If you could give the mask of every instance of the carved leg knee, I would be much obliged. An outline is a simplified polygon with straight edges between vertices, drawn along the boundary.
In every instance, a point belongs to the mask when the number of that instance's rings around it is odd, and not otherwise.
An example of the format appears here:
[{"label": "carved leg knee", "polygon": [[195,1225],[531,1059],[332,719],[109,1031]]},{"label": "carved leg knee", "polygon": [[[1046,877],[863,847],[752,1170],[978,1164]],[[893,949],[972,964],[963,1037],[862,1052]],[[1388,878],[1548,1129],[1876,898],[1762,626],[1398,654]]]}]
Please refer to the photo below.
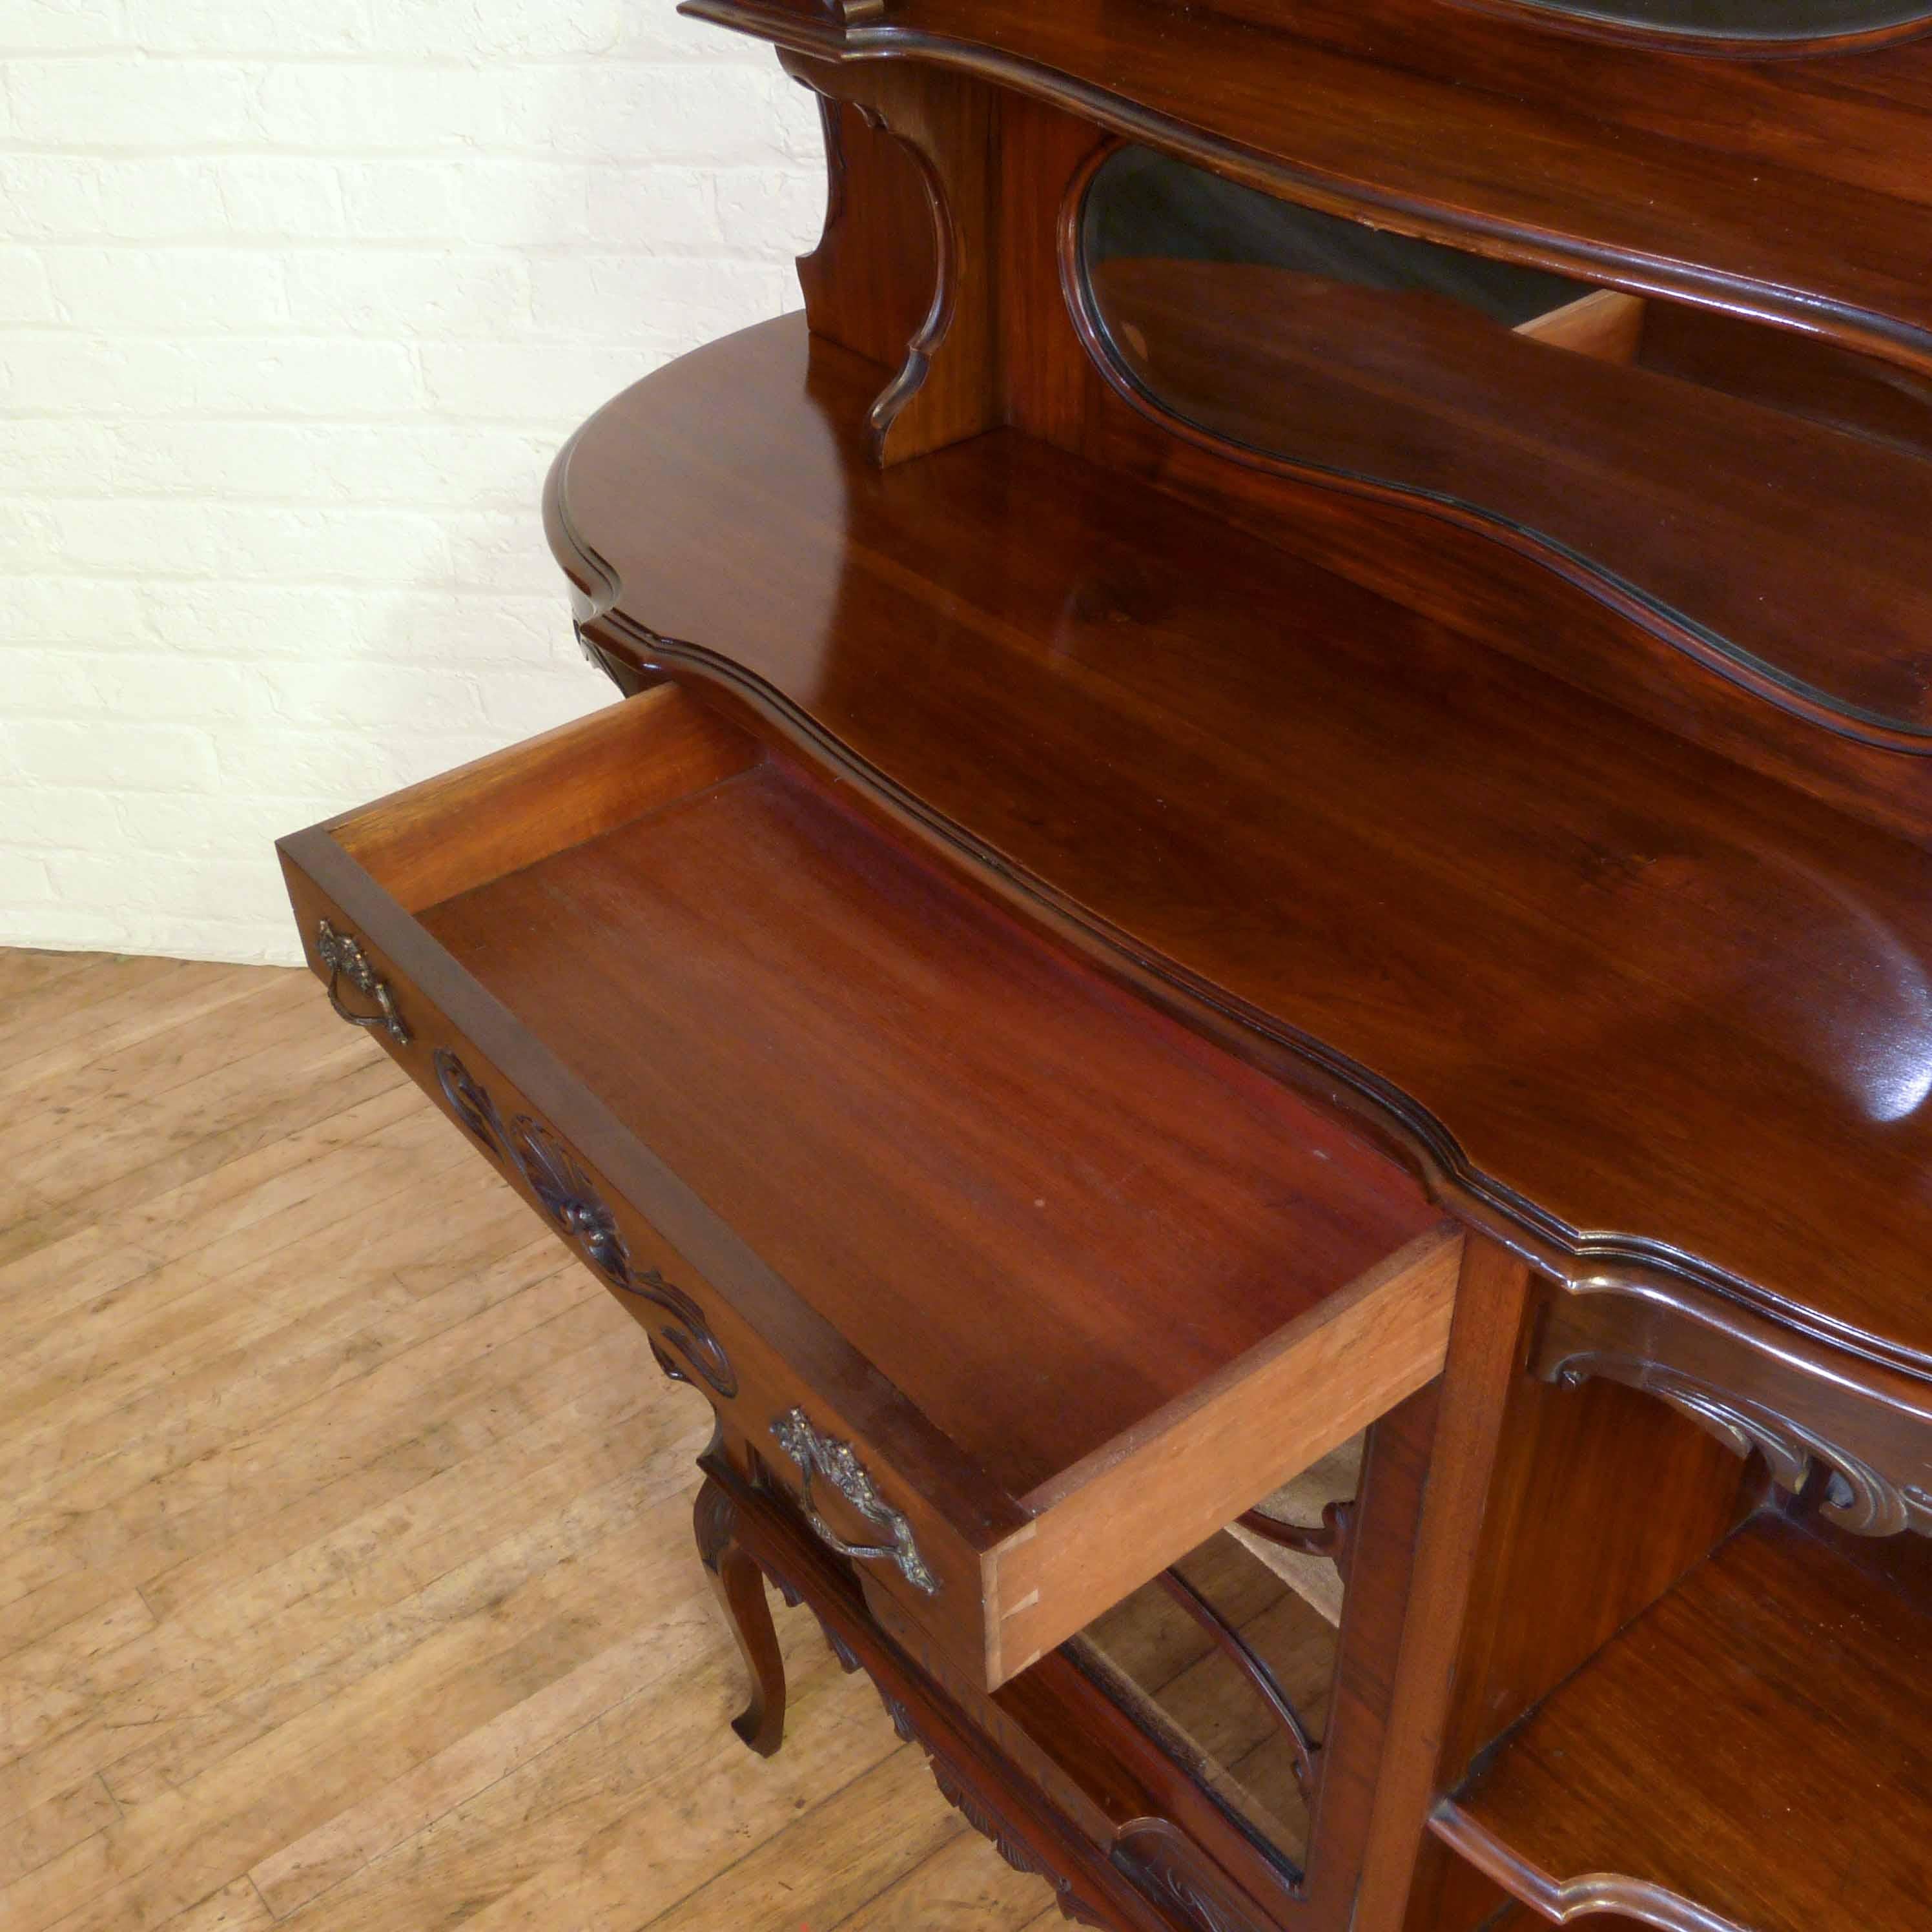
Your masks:
[{"label": "carved leg knee", "polygon": [[694,1518],[699,1553],[739,1646],[752,1683],[749,1702],[733,1723],[733,1729],[748,1747],[764,1756],[775,1754],[782,1742],[786,1702],[786,1687],[782,1660],[766,1595],[763,1573],[736,1543],[737,1511],[729,1496],[708,1479],[697,1499]]}]

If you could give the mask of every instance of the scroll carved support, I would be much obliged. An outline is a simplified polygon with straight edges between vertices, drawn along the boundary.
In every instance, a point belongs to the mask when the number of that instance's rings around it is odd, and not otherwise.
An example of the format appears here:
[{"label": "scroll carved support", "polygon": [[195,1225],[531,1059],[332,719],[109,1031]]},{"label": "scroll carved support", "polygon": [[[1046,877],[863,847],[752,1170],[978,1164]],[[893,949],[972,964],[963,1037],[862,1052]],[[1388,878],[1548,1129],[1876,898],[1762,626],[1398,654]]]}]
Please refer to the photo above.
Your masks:
[{"label": "scroll carved support", "polygon": [[1662,1400],[1741,1456],[1760,1455],[1777,1484],[1844,1531],[1881,1538],[1910,1531],[1932,1535],[1932,1418],[1924,1413],[1924,1395],[1883,1368],[1846,1358],[1801,1340],[1768,1334],[1748,1316],[1665,1301],[1660,1294],[1606,1290],[1554,1295],[1546,1311],[1532,1365],[1544,1381],[1575,1387],[1592,1379],[1615,1382]]},{"label": "scroll carved support", "polygon": [[[992,90],[968,78],[920,64],[891,60],[834,64],[784,51],[780,56],[788,73],[827,100],[850,104],[868,124],[894,136],[916,164],[934,238],[934,290],[930,304],[908,342],[895,376],[872,406],[867,428],[874,460],[884,466],[932,452],[997,426],[1004,414],[998,371],[994,284],[997,253],[997,109]],[[861,218],[862,211],[844,209],[839,199],[850,190],[842,168],[835,165],[834,204],[828,220],[828,247],[832,221]],[[816,278],[802,269],[808,298]]]},{"label": "scroll carved support", "polygon": [[[999,1755],[993,1739],[946,1702],[943,1686],[926,1678],[870,1617],[844,1568],[799,1529],[794,1510],[760,1480],[756,1449],[739,1438],[728,1456],[722,1430],[699,1462],[707,1476],[696,1507],[699,1551],[715,1574],[740,1558],[794,1604],[804,1603],[818,1618],[841,1669],[866,1672],[900,1737],[921,1750],[942,1795],[1018,1870],[1042,1878],[1064,1917],[1076,1924],[1120,1932],[1150,1922],[1131,1902],[1102,1854],[1053,1811],[1050,1802]],[[768,1606],[760,1588],[756,1606],[769,1625]],[[755,1730],[755,1705],[745,1716]]]}]

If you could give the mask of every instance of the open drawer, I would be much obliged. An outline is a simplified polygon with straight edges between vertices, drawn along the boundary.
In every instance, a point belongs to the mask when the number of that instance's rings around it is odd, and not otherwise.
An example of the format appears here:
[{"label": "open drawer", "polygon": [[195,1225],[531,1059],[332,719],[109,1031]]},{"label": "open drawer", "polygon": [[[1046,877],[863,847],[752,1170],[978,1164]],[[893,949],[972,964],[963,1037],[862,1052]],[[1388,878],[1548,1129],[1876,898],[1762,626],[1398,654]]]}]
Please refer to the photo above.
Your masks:
[{"label": "open drawer", "polygon": [[662,1364],[706,1394],[798,1507],[989,1688],[1004,1682],[1440,1370],[1460,1241],[1404,1174],[1289,1093],[1120,991],[838,802],[832,789],[669,686],[283,842],[284,868],[308,954],[340,1011],[370,1029],[578,1250],[648,1330]]}]

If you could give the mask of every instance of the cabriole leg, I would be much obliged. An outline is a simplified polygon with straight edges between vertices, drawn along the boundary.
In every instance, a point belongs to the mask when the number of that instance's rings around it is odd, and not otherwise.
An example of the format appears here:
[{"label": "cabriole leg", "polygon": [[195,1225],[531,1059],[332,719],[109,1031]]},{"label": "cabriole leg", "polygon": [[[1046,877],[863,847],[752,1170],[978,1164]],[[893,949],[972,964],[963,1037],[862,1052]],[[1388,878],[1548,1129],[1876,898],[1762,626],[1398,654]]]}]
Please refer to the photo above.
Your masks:
[{"label": "cabriole leg", "polygon": [[774,1755],[782,1742],[786,1703],[786,1688],[783,1663],[761,1570],[737,1542],[738,1515],[732,1498],[713,1480],[708,1478],[698,1494],[694,1510],[694,1525],[699,1554],[737,1641],[751,1679],[751,1700],[731,1726],[748,1746],[762,1756]]}]

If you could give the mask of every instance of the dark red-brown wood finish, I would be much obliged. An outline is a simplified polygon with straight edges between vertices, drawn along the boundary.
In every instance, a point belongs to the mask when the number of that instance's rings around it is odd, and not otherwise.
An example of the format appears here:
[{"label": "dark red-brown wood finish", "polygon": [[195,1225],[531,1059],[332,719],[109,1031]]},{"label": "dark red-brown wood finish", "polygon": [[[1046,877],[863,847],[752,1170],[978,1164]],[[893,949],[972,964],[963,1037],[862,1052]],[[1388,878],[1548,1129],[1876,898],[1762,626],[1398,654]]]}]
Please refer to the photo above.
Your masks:
[{"label": "dark red-brown wood finish", "polygon": [[1778,60],[1715,59],[1662,50],[1579,46],[1574,36],[1521,19],[1484,21],[1438,1],[1231,0],[1183,8],[1161,0],[895,0],[879,17],[847,27],[737,0],[686,0],[685,12],[841,60],[912,58],[1000,82],[1118,131],[1193,155],[1235,178],[1407,232],[1461,240],[1612,286],[1657,291],[1840,337],[1921,370],[1932,370],[1932,294],[1922,271],[1932,182],[1932,42]]},{"label": "dark red-brown wood finish", "polygon": [[[1406,1692],[1377,1785],[1358,1922],[1460,1932],[1502,1904],[1479,1870],[1547,1917],[1625,1907],[1661,1924],[1702,1927],[1692,1863],[1599,1886],[1490,1846],[1452,1805],[1436,1824],[1477,1870],[1420,1845],[1419,1802],[1682,1577],[1777,1478],[1802,1506],[1880,1535],[1928,1522],[1932,1304],[1923,1291],[1931,942],[1920,907],[1932,776],[1916,742],[1923,587],[1904,518],[1887,623],[1846,626],[1831,573],[1899,504],[1842,444],[1796,460],[1780,443],[1816,418],[1900,449],[1900,489],[1922,490],[1913,430],[1865,363],[1667,308],[1648,330],[1646,365],[1702,385],[1690,412],[1572,359],[1464,331],[1450,347],[1395,344],[1376,374],[1400,487],[1402,426],[1493,412],[1493,471],[1425,506],[1402,501],[1336,448],[1363,426],[1334,380],[1386,313],[1352,329],[1329,297],[1295,415],[1334,404],[1328,469],[1276,459],[1252,430],[1280,335],[1194,264],[1184,310],[1226,408],[1175,416],[1114,369],[1078,261],[1079,197],[1112,136],[1126,133],[1315,206],[1822,334],[1838,344],[1924,367],[1923,314],[1896,278],[1928,231],[1920,178],[1739,140],[1720,114],[1753,91],[1822,116],[1840,82],[1919,131],[1916,50],[1892,50],[1876,76],[1807,59],[1745,64],[1604,46],[1588,63],[1601,121],[1550,122],[1554,35],[1396,4],[1367,14],[1270,7],[1246,23],[1135,4],[1040,12],[908,2],[857,31],[800,32],[700,0],[781,40],[842,131],[828,238],[806,276],[813,335],[777,324],[692,358],[587,424],[552,479],[552,537],[582,592],[590,640],[637,674],[679,674],[848,778],[860,799],[1156,1004],[1371,1125],[1439,1196],[1585,1299],[1528,1304],[1522,1342],[1475,1358],[1440,1502],[1470,1612],[1387,1654]],[[1746,483],[1687,508],[1790,636],[1774,676],[1722,657],[1618,586],[1616,524],[1646,542],[1640,470],[1669,488],[1717,463],[1787,477],[1818,496],[1778,549]],[[906,349],[861,274],[834,284],[818,264],[913,257],[925,246],[940,288]],[[891,52],[1006,83],[976,115],[945,114],[868,56]],[[1541,454],[1510,432],[1529,385],[1597,397]],[[1570,1510],[1597,1524],[1596,1561],[1526,1622],[1530,1579],[1561,1575]],[[953,432],[892,447],[892,415],[936,377]],[[1526,524],[1540,493],[1560,492],[1597,580]],[[1471,98],[1466,58],[1479,40],[1503,49],[1516,99]],[[755,544],[758,567],[724,582],[698,562],[721,527]],[[896,176],[910,159],[940,203],[934,246]],[[1721,118],[1706,146],[1658,118],[1693,97]],[[677,506],[637,544],[614,506],[643,496]],[[1630,1431],[1654,1438],[1660,1500],[1632,1480]],[[1592,503],[1576,487],[1593,462],[1623,474]],[[1671,1408],[1752,1459],[1747,1479]],[[976,320],[948,342],[949,273]],[[1839,516],[1847,528],[1808,568],[1802,548]],[[1748,167],[1778,199],[1729,193]]]},{"label": "dark red-brown wood finish", "polygon": [[[1909,9],[1779,10],[1775,31],[1720,7],[1344,0],[689,0],[686,10],[767,38],[820,104],[830,188],[824,236],[800,267],[807,310],[687,356],[599,411],[558,458],[544,511],[589,652],[636,701],[284,843],[314,969],[595,1270],[720,1420],[695,1526],[753,1687],[740,1735],[779,1748],[784,1688],[762,1577],[808,1605],[966,1816],[1082,1922],[1135,1932],[1474,1932],[1607,1915],[1679,1932],[1906,1932],[1932,1888],[1932,1740],[1914,1696],[1932,1588],[1932,775],[1924,524],[1932,440],[1932,44]],[[1130,140],[1301,205],[1616,290],[1534,340],[1443,304],[1145,248],[1086,272],[1083,197]],[[1277,1483],[1366,1426],[1341,1613],[1312,1726],[1184,1567]],[[1218,1792],[1196,1748],[1106,1686],[1075,1633],[1179,1563],[1165,1586],[1281,1719],[1307,1842],[1286,1852]]]},{"label": "dark red-brown wood finish", "polygon": [[[719,343],[640,386],[586,427],[558,472],[557,507],[574,538],[622,579],[622,598],[590,626],[606,647],[716,682],[1052,916],[1082,928],[1115,970],[1348,1082],[1372,1102],[1444,1190],[1581,1281],[1618,1267],[1676,1269],[1884,1360],[1932,1366],[1931,1199],[1917,1184],[1932,1157],[1931,859],[1919,848],[1739,768],[1538,670],[1033,439],[1000,432],[881,472],[854,434],[878,376],[782,322]],[[701,568],[720,528],[736,531],[740,568]],[[626,505],[658,505],[649,530],[634,535]]]}]

